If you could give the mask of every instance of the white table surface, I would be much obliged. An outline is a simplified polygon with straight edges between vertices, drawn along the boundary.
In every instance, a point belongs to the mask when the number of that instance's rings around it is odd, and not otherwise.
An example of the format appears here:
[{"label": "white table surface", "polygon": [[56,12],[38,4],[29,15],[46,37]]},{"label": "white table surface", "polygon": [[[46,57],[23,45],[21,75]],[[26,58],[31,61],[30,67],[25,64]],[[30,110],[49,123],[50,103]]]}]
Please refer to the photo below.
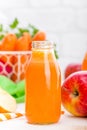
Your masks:
[{"label": "white table surface", "polygon": [[[87,118],[79,118],[71,116],[70,114],[65,111],[65,114],[63,115],[61,115],[60,121],[58,123],[47,125],[34,125],[28,124],[26,119],[25,116],[20,117],[15,119],[13,119],[6,121],[0,122],[0,130],[87,130]],[[24,112],[25,104],[18,104],[17,109],[18,112]]]}]

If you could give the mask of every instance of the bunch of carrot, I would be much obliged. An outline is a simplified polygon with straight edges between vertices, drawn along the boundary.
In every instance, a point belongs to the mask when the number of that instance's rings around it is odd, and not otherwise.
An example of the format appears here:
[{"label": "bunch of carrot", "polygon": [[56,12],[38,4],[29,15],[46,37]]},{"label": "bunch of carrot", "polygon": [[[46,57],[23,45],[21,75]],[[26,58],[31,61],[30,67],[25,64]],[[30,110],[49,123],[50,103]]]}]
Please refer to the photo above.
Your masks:
[{"label": "bunch of carrot", "polygon": [[[29,50],[30,52],[32,45],[32,41],[42,41],[47,40],[46,37],[46,33],[43,31],[41,31],[34,26],[30,24],[25,28],[22,27],[21,29],[19,26],[19,22],[17,18],[15,18],[13,22],[9,25],[8,26],[8,30],[4,30],[4,28],[2,24],[0,24],[0,51],[27,51]],[[58,56],[56,48],[56,44],[55,43],[54,48],[55,57],[58,58]],[[15,33],[12,33],[13,32]]]},{"label": "bunch of carrot", "polygon": [[[41,41],[46,40],[46,36],[45,32],[41,31],[38,30],[38,29],[31,25],[28,25],[30,26],[26,28],[28,29],[23,28],[19,28],[18,25],[19,23],[17,19],[15,19],[12,24],[9,25],[10,29],[9,30],[13,31],[15,29],[18,31],[15,33],[11,33],[7,31],[5,31],[3,30],[3,26],[1,24],[0,27],[0,41],[1,39],[0,44],[0,51],[26,51],[31,50],[31,45],[32,41]],[[4,34],[3,36],[3,31],[4,32],[7,32],[5,33]],[[32,32],[30,31],[32,28]]]}]

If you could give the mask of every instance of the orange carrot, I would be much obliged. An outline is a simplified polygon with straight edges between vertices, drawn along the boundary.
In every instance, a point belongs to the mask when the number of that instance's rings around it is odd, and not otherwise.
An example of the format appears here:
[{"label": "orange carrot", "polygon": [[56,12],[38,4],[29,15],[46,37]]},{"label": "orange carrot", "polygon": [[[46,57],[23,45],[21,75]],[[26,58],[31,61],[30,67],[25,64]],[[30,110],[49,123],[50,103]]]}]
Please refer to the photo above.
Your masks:
[{"label": "orange carrot", "polygon": [[39,31],[39,33],[38,31],[32,39],[34,41],[41,41],[46,40],[46,36],[45,32]]},{"label": "orange carrot", "polygon": [[16,43],[15,50],[20,51],[26,51],[30,49],[31,38],[30,34],[26,32],[27,33],[22,34],[24,35],[22,36],[18,39]]},{"label": "orange carrot", "polygon": [[17,39],[15,34],[7,34],[3,39],[0,45],[0,50],[3,51],[14,51],[15,46],[16,42]]},{"label": "orange carrot", "polygon": [[26,32],[23,34],[23,35],[28,38],[28,48],[30,51],[32,47],[31,42],[32,44],[32,39],[30,34]]}]

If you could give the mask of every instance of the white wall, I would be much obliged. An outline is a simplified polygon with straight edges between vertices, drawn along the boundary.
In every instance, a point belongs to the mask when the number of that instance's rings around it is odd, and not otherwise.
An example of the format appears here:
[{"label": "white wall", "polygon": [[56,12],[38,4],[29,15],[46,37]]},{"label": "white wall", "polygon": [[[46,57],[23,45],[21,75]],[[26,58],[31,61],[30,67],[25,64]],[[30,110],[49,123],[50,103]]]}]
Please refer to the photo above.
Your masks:
[{"label": "white wall", "polygon": [[87,51],[87,0],[0,0],[0,7],[1,11],[7,18],[7,20],[4,16],[0,21],[4,21],[6,23],[8,18],[8,21],[13,19],[14,17],[18,17],[21,22],[25,24],[30,23],[35,25],[41,29],[47,32],[47,36],[49,40],[53,40],[57,43],[57,47],[60,57],[67,59],[73,59],[73,61],[77,62],[81,61],[84,55],[85,51]]}]

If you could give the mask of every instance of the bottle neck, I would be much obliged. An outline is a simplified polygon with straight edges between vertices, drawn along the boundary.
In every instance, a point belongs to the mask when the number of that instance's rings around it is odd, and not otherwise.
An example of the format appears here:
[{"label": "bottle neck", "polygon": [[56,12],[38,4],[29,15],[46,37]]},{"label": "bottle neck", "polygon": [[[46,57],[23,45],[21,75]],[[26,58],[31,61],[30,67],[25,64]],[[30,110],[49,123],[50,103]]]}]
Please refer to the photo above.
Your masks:
[{"label": "bottle neck", "polygon": [[46,41],[33,41],[32,44],[32,50],[36,50],[34,49],[39,50],[50,50],[54,49],[54,44],[52,42]]},{"label": "bottle neck", "polygon": [[35,58],[43,60],[45,57],[45,59],[48,58],[50,60],[55,58],[54,51],[54,44],[52,42],[46,41],[34,41],[32,45],[32,57]]}]

